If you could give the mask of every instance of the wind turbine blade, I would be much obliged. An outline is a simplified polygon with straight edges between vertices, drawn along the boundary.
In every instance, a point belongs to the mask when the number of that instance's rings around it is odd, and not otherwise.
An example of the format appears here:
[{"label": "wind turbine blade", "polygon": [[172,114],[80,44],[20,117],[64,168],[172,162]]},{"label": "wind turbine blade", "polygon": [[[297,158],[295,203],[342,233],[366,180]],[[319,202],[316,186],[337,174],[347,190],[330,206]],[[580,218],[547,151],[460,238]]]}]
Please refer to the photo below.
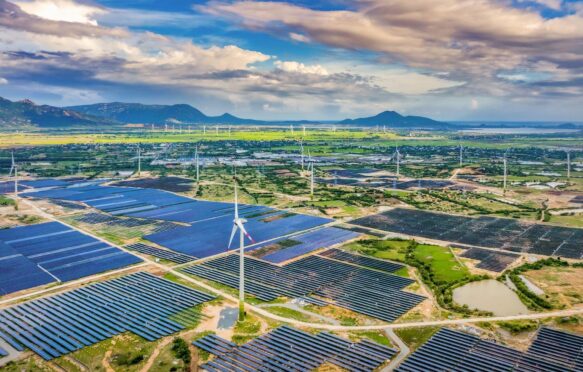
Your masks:
[{"label": "wind turbine blade", "polygon": [[244,226],[239,220],[236,222],[236,226],[238,226],[246,237],[253,243],[255,243],[255,241],[246,230],[244,227]]},{"label": "wind turbine blade", "polygon": [[228,251],[230,249],[232,242],[237,231],[238,224],[234,224],[233,227],[232,232],[230,236],[228,247]]}]

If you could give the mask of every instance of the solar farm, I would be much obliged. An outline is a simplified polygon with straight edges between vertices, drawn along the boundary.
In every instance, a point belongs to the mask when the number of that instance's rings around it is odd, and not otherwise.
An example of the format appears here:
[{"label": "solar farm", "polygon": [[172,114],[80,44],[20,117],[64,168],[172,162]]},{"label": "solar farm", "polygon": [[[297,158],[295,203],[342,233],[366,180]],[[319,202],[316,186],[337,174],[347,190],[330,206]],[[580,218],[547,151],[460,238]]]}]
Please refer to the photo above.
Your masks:
[{"label": "solar farm", "polygon": [[[128,170],[71,172],[65,177],[34,178],[23,170],[17,196],[12,182],[0,182],[3,217],[0,230],[0,370],[60,370],[185,371],[196,367],[205,371],[517,371],[583,371],[582,289],[583,230],[570,212],[553,214],[578,202],[575,191],[561,198],[559,189],[546,194],[544,210],[520,194],[494,193],[501,181],[481,174],[489,167],[461,169],[443,160],[458,147],[424,161],[419,153],[395,169],[393,149],[366,143],[355,154],[343,153],[350,143],[319,144],[317,152],[335,151],[319,157],[286,153],[295,145],[283,140],[269,150],[253,142],[232,156],[236,140],[174,144],[161,146],[144,144],[142,171],[129,171],[136,160],[133,153]],[[209,152],[203,167],[193,165],[192,151]],[[482,304],[486,302],[514,308],[501,315]],[[367,156],[369,151],[381,151],[380,157]],[[255,157],[258,146],[267,158]]]},{"label": "solar farm", "polygon": [[0,257],[0,294],[6,294],[54,282],[64,282],[138,263],[142,261],[139,257],[127,253],[104,242],[79,232],[67,226],[57,222],[50,222],[41,224],[21,227],[17,227],[0,231],[0,244],[2,257]]},{"label": "solar farm", "polygon": [[[402,290],[415,281],[391,274],[404,266],[396,264],[386,265],[378,272],[376,260],[371,259],[373,268],[369,268],[370,261],[358,261],[358,256],[347,254],[347,256],[331,259],[319,255],[311,256],[294,261],[283,266],[279,266],[249,257],[245,257],[245,269],[247,292],[264,301],[273,301],[279,297],[300,298],[319,306],[331,304],[374,318],[389,322],[393,321],[422,302],[425,297]],[[238,284],[239,267],[237,255],[229,255],[184,268],[183,272],[236,288]],[[360,266],[352,264],[357,261]]]},{"label": "solar farm", "polygon": [[367,340],[355,343],[326,332],[322,332],[315,335],[287,326],[282,326],[243,345],[239,346],[214,335],[207,336],[194,342],[195,346],[216,356],[213,360],[201,366],[206,371],[256,370],[267,369],[271,371],[311,371],[327,363],[337,366],[347,371],[362,372],[374,370],[396,354],[396,350]]},{"label": "solar farm", "polygon": [[494,248],[519,253],[523,253],[579,259],[583,258],[583,229],[561,227],[525,222],[517,220],[491,217],[480,217],[476,218],[408,209],[397,208],[383,213],[354,220],[350,222],[356,225],[383,231],[461,244],[471,246]]},{"label": "solar farm", "polygon": [[540,330],[527,352],[523,352],[462,332],[443,328],[424,345],[407,359],[396,371],[403,372],[452,371],[514,371],[537,372],[546,371],[553,372],[580,371],[583,366],[581,356],[583,337],[573,335],[565,332],[544,328]]},{"label": "solar farm", "polygon": [[0,337],[17,350],[22,351],[27,347],[46,360],[53,359],[124,332],[131,332],[142,337],[146,340],[153,341],[181,330],[189,323],[199,316],[195,313],[189,314],[182,311],[213,299],[213,296],[167,281],[145,273],[136,273],[38,300],[34,300],[18,305],[0,310]]}]

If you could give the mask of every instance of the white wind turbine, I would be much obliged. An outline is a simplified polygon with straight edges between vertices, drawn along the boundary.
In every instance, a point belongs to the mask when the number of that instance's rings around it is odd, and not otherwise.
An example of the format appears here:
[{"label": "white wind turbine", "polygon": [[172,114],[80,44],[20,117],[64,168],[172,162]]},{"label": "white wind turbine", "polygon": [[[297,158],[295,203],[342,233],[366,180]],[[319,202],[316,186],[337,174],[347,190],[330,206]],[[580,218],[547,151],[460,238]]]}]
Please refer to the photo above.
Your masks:
[{"label": "white wind turbine", "polygon": [[196,181],[197,183],[199,182],[200,170],[199,157],[198,148],[198,144],[195,148],[195,158],[196,176]]},{"label": "white wind turbine", "polygon": [[245,229],[244,225],[248,220],[239,217],[238,208],[237,186],[234,182],[234,197],[235,201],[234,208],[234,216],[232,233],[231,233],[229,241],[228,250],[230,248],[237,230],[239,230],[240,235],[239,266],[239,320],[244,320],[244,250],[245,236],[253,243],[255,242],[253,239]]},{"label": "white wind turbine", "polygon": [[304,169],[304,150],[303,143],[304,142],[300,141],[301,158],[301,164],[302,172]]},{"label": "white wind turbine", "polygon": [[14,172],[14,194],[16,198],[18,195],[18,167],[14,159],[14,152],[12,152],[11,155],[11,167],[9,175],[10,178]]},{"label": "white wind turbine", "polygon": [[504,153],[503,162],[503,191],[505,192],[507,188],[507,154],[508,150]]},{"label": "white wind turbine", "polygon": [[570,178],[571,172],[571,164],[570,151],[568,151],[566,152],[567,158],[567,178]]},{"label": "white wind turbine", "polygon": [[459,150],[459,164],[460,168],[463,167],[463,147],[460,143]]},{"label": "white wind turbine", "polygon": [[396,163],[396,175],[399,176],[400,174],[400,161],[401,155],[399,150],[397,146],[395,148],[394,156]]}]

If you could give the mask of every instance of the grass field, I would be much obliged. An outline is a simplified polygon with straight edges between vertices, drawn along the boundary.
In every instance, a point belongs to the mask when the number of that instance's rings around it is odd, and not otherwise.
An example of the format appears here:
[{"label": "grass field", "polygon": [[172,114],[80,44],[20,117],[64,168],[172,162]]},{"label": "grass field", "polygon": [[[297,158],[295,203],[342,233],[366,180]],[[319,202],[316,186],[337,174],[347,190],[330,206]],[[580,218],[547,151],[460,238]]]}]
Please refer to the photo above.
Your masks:
[{"label": "grass field", "polygon": [[454,255],[449,248],[433,245],[419,244],[414,253],[416,259],[426,264],[430,265],[436,281],[443,282],[454,282],[470,275],[468,269],[457,261]]}]

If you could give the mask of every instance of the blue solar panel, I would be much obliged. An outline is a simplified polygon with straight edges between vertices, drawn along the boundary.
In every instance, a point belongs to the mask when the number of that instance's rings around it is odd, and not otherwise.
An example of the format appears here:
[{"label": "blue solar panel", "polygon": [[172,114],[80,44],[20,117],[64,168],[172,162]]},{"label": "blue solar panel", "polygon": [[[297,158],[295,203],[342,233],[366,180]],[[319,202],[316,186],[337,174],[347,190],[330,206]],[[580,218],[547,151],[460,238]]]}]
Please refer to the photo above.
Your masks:
[{"label": "blue solar panel", "polygon": [[[360,236],[359,233],[333,227],[326,227],[290,237],[288,238],[301,243],[290,247],[289,247],[261,257],[264,260],[275,263],[280,263],[308,253],[318,249],[332,246]],[[266,243],[259,246],[269,245],[273,243]]]},{"label": "blue solar panel", "polygon": [[68,281],[137,263],[143,261],[135,256],[57,222],[50,222],[42,224],[18,227],[0,231],[0,293],[5,294],[57,281]]},{"label": "blue solar panel", "polygon": [[[171,231],[163,232],[145,236],[146,239],[176,251],[200,258],[211,256],[226,251],[232,226],[232,215],[228,214],[221,217],[198,222],[189,227],[178,228]],[[293,215],[268,221],[261,217],[249,218],[245,226],[256,242],[261,242],[329,223],[331,219],[304,215]]]}]

